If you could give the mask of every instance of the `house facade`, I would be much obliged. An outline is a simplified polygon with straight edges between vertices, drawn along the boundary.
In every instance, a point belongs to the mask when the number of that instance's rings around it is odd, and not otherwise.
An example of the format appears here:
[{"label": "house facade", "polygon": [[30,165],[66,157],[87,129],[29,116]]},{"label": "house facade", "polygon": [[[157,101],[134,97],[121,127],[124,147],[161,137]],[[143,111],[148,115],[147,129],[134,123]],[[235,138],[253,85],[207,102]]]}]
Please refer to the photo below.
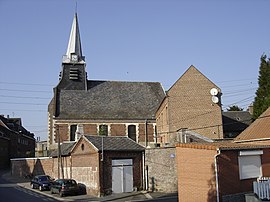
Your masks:
[{"label": "house facade", "polygon": [[70,141],[74,141],[78,140],[79,136],[83,134],[87,134],[109,136],[126,136],[145,146],[149,146],[154,145],[156,138],[156,126],[155,113],[165,94],[160,83],[156,82],[136,82],[114,81],[108,81],[88,80],[87,77],[85,58],[82,53],[77,14],[75,14],[73,22],[67,51],[62,60],[62,68],[58,85],[54,89],[54,95],[48,107],[48,119],[49,133],[48,138],[49,148],[52,149],[56,147],[58,142]]},{"label": "house facade", "polygon": [[34,156],[35,154],[35,141],[34,134],[28,131],[22,126],[22,122],[20,118],[13,118],[5,117],[2,115],[0,115],[0,168],[5,168],[9,166],[11,162],[9,162],[11,158],[28,157]]},{"label": "house facade", "polygon": [[158,141],[163,145],[173,144],[181,139],[179,136],[179,132],[192,131],[210,139],[219,139],[223,138],[222,118],[221,107],[221,90],[198,70],[194,66],[190,66],[186,72],[179,78],[167,92],[166,96],[163,100],[156,113],[157,125]]},{"label": "house facade", "polygon": [[245,194],[253,191],[253,182],[257,180],[260,177],[270,177],[270,146],[230,143],[219,143],[205,143],[183,144],[178,144],[176,148],[178,184],[178,193],[179,201],[237,201],[244,201]]}]

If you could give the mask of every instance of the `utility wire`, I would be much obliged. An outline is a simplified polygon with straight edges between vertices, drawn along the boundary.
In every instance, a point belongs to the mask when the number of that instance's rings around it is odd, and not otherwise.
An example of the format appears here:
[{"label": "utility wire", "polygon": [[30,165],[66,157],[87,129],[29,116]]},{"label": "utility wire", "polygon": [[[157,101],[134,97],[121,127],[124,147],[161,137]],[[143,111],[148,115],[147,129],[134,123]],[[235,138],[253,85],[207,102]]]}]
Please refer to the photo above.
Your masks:
[{"label": "utility wire", "polygon": [[[241,123],[249,122],[253,120],[251,119],[245,119],[247,120],[240,121],[236,121],[232,123],[223,124],[219,124],[207,126],[195,128],[189,128],[187,129],[192,131],[196,130],[210,128],[217,127],[221,127],[221,126],[223,127],[229,125],[235,124],[240,122]],[[157,133],[158,135],[165,134],[175,133],[178,132],[181,128],[174,131],[160,132]],[[260,119],[269,118],[270,116],[270,115],[266,115],[264,116],[259,117],[255,120]]]},{"label": "utility wire", "polygon": [[36,97],[20,96],[12,96],[0,95],[0,97],[14,98],[20,98],[33,99],[47,99],[45,100],[50,99],[52,98]]},{"label": "utility wire", "polygon": [[53,85],[48,84],[44,84],[30,83],[20,83],[6,82],[1,82],[0,80],[0,83],[12,85],[22,85],[37,86],[55,86]]},{"label": "utility wire", "polygon": [[47,104],[32,103],[24,103],[10,102],[0,102],[0,103],[5,104],[16,104],[29,105],[49,105]]},{"label": "utility wire", "polygon": [[3,89],[1,88],[0,90],[4,91],[8,91],[21,92],[29,92],[44,93],[52,93],[52,91],[48,91],[34,90],[19,90],[15,89],[17,90],[13,89]]}]

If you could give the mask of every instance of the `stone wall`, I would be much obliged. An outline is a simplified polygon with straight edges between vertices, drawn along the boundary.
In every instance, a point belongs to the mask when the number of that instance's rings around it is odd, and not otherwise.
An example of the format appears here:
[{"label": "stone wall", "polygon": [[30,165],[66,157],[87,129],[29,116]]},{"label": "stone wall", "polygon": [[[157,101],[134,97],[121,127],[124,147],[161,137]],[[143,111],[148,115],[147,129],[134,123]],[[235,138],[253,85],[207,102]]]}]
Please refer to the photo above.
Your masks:
[{"label": "stone wall", "polygon": [[151,191],[167,192],[168,193],[177,192],[177,175],[176,168],[177,170],[175,155],[176,150],[173,146],[173,148],[156,148],[146,149],[145,154],[145,156],[146,176],[148,180],[148,190]]}]

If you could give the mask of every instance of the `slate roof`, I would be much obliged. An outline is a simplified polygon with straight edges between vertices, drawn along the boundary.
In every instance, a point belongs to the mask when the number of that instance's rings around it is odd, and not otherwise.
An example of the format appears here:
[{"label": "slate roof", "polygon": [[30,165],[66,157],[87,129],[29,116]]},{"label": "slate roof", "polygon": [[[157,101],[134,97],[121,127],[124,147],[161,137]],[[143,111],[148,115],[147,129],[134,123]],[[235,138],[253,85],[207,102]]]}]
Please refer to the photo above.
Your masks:
[{"label": "slate roof", "polygon": [[[76,143],[77,142],[69,142],[67,143],[62,143],[60,149],[61,147],[61,155],[64,156],[68,156],[70,155],[73,148]],[[52,151],[50,155],[52,157],[57,157],[58,155],[58,149],[56,149]]]},{"label": "slate roof", "polygon": [[247,128],[234,139],[236,142],[239,141],[244,141],[261,140],[270,139],[270,107]]},{"label": "slate roof", "polygon": [[34,134],[25,129],[21,124],[22,122],[21,123],[21,118],[5,118],[4,116],[0,115],[0,125],[1,127],[6,129],[15,133],[19,133],[19,132],[31,138],[34,138]]},{"label": "slate roof", "polygon": [[116,119],[121,120],[155,119],[155,113],[161,102],[165,96],[164,91],[160,83],[156,82],[132,82],[110,81],[88,81],[88,91],[80,90],[60,90],[59,95],[59,102],[60,106],[58,118],[69,119],[90,119],[99,120],[97,119],[109,120]]},{"label": "slate roof", "polygon": [[102,150],[102,137],[103,139],[103,151],[143,151],[146,149],[131,139],[127,137],[111,136],[95,136],[85,135],[85,138],[90,142],[100,151]]},{"label": "slate roof", "polygon": [[252,122],[252,115],[247,111],[228,111],[226,112],[222,112],[223,131],[224,132],[241,132],[249,126]]}]

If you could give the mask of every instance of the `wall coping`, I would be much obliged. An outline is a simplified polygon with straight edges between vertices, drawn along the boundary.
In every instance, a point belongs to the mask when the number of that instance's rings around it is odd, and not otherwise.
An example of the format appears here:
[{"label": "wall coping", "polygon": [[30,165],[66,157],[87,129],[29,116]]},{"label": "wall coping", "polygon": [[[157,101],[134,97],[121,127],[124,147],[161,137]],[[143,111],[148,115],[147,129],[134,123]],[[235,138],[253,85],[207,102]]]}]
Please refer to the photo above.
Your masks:
[{"label": "wall coping", "polygon": [[12,161],[25,160],[31,160],[44,159],[50,159],[53,157],[33,157],[31,158],[19,158],[9,159]]}]

